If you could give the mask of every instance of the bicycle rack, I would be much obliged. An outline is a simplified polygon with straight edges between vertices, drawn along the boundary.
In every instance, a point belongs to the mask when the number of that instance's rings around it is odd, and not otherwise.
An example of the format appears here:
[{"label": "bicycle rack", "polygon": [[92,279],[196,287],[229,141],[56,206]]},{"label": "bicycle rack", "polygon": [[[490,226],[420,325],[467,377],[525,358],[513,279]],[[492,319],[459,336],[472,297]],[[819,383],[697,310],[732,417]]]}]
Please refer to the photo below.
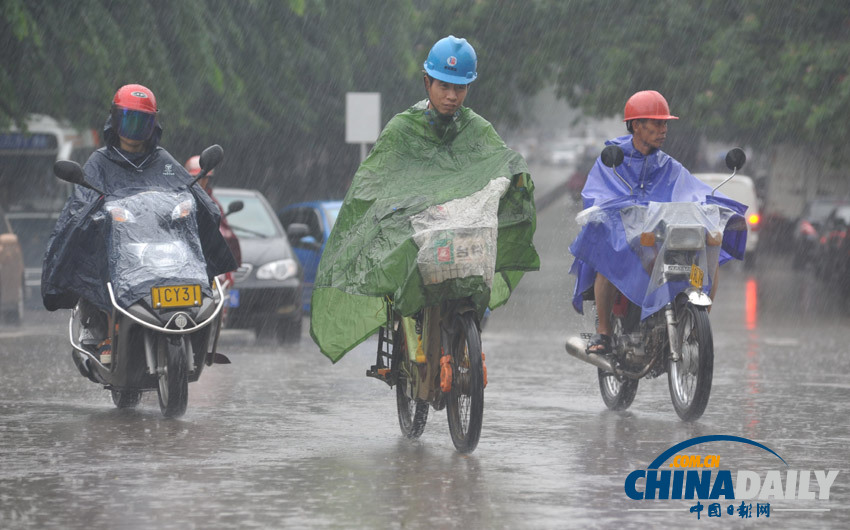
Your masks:
[{"label": "bicycle rack", "polygon": [[394,320],[392,308],[392,301],[387,301],[387,322],[385,326],[380,327],[376,361],[376,364],[371,366],[366,372],[366,375],[383,381],[392,387],[395,382],[395,378],[391,368],[392,349],[394,344],[393,339],[393,334]]}]

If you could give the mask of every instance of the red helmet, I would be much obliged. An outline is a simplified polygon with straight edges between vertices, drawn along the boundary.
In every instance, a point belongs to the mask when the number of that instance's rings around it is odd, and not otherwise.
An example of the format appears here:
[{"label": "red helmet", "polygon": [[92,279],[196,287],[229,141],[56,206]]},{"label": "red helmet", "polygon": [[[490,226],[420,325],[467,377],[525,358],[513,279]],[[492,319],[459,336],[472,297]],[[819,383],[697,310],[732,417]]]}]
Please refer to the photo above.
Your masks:
[{"label": "red helmet", "polygon": [[[202,169],[199,162],[201,157],[196,155],[189,158],[184,165],[185,169],[188,171],[191,176],[195,177],[201,173]],[[207,174],[207,176],[212,176],[214,171],[210,170]]]},{"label": "red helmet", "polygon": [[648,90],[638,92],[631,96],[626,103],[624,114],[624,121],[630,121],[636,119],[659,119],[663,120],[678,119],[678,117],[670,115],[669,107],[665,98],[657,91]]},{"label": "red helmet", "polygon": [[202,170],[199,163],[200,157],[196,155],[189,158],[184,165],[185,169],[186,169],[192,177],[197,176]]},{"label": "red helmet", "polygon": [[111,111],[113,128],[120,137],[135,140],[148,140],[151,136],[155,127],[157,108],[155,97],[152,91],[142,85],[131,84],[121,87],[115,94]]},{"label": "red helmet", "polygon": [[124,109],[133,110],[154,114],[158,111],[155,96],[151,90],[139,84],[129,84],[118,89],[113,99],[113,105]]}]

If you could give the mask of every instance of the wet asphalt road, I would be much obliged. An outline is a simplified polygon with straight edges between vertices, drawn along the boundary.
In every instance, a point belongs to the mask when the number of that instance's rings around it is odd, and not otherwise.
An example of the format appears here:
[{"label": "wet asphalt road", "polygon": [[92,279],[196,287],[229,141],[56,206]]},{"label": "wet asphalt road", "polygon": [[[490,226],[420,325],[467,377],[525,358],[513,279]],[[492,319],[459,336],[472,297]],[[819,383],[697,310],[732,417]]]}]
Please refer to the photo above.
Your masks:
[{"label": "wet asphalt road", "polygon": [[[850,507],[850,431],[846,416],[850,402],[850,311],[830,287],[790,269],[781,257],[762,256],[755,272],[723,268],[718,301],[711,314],[715,347],[715,379],[705,415],[697,423],[681,423],[670,404],[666,377],[641,381],[637,397],[628,412],[607,412],[599,395],[596,369],[564,354],[563,341],[585,325],[569,304],[572,289],[567,248],[574,235],[575,204],[563,196],[540,213],[536,244],[542,258],[542,271],[527,275],[507,306],[494,312],[483,334],[489,380],[481,441],[472,456],[454,452],[444,412],[432,412],[422,438],[414,443],[401,437],[396,418],[394,390],[363,375],[374,359],[375,340],[367,341],[334,366],[319,354],[306,332],[296,348],[256,342],[252,333],[227,331],[222,346],[234,364],[207,368],[199,382],[191,384],[188,413],[178,420],[162,419],[155,394],[146,394],[137,410],[114,410],[109,394],[78,375],[67,351],[65,314],[32,313],[25,326],[0,328],[0,528],[525,528],[687,526],[745,523],[787,528],[845,527]],[[747,438],[768,446],[787,462],[788,467],[761,449],[731,441],[704,444],[681,454],[719,455],[721,469],[757,471],[763,479],[772,470],[839,470],[827,500],[752,500],[752,521],[725,512],[731,501],[708,501],[698,522],[688,500],[632,501],[624,493],[624,479],[676,443],[698,436],[722,434]],[[561,174],[544,168],[534,173],[544,193]],[[721,502],[723,522],[706,521],[709,502]],[[756,502],[771,503],[770,519],[756,513]],[[809,490],[818,492],[814,475]]]}]

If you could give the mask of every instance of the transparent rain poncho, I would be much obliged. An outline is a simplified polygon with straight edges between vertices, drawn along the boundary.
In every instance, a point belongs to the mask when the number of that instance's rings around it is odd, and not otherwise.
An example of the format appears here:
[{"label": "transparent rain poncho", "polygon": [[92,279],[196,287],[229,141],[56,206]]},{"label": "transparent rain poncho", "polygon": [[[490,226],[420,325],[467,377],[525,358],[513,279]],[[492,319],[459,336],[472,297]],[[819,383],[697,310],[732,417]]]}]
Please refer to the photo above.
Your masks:
[{"label": "transparent rain poncho", "polygon": [[627,297],[642,308],[643,319],[657,311],[691,285],[692,266],[698,267],[702,292],[709,293],[718,264],[732,257],[742,258],[746,239],[746,225],[740,213],[742,206],[730,200],[718,197],[706,197],[706,202],[637,202],[628,198],[599,206],[593,206],[579,213],[576,220],[584,228],[571,249],[578,258],[589,264],[607,278]]},{"label": "transparent rain poncho", "polygon": [[153,286],[200,285],[205,296],[212,296],[207,275],[205,262],[198,233],[195,198],[187,191],[170,191],[146,190],[120,198],[111,198],[105,202],[98,216],[107,223],[107,239],[108,269],[116,299],[125,308],[145,297],[149,297]]}]

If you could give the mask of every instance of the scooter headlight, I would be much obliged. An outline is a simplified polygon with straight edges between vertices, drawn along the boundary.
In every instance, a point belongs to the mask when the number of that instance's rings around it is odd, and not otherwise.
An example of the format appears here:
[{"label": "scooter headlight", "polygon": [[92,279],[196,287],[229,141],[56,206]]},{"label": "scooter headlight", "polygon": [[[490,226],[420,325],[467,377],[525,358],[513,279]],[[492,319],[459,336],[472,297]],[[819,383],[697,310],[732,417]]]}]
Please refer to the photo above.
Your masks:
[{"label": "scooter headlight", "polygon": [[176,205],[172,211],[171,216],[172,220],[176,220],[187,217],[193,212],[194,208],[194,201],[190,198]]}]

